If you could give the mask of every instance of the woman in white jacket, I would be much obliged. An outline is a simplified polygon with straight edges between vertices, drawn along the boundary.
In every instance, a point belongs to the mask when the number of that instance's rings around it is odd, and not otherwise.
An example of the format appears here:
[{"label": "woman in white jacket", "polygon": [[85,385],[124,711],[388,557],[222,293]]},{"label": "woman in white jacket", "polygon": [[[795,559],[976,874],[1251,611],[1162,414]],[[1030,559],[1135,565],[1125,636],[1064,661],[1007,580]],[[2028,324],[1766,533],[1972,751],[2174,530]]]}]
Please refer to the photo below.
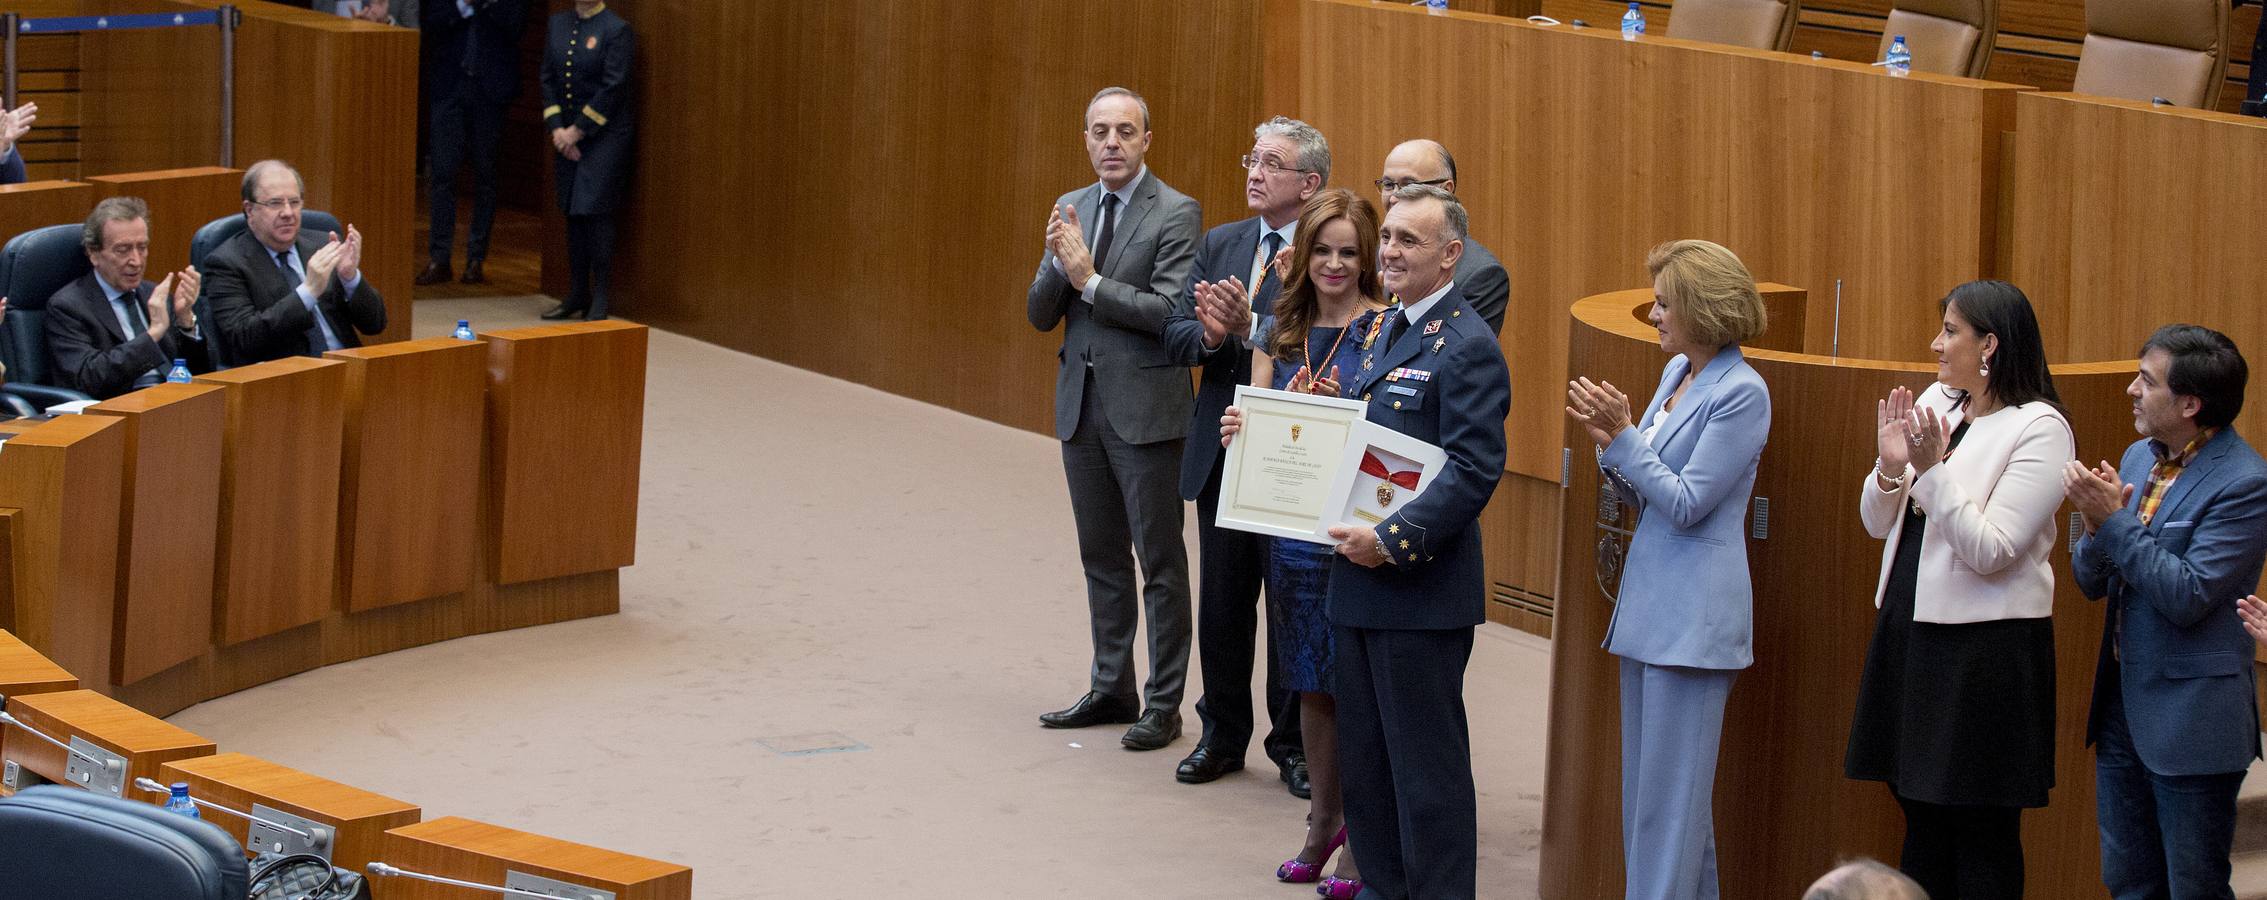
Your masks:
[{"label": "woman in white jacket", "polygon": [[2020,290],[2004,282],[1980,281],[1959,286],[1940,302],[1942,329],[1930,346],[1938,355],[1938,380],[1917,397],[1899,386],[1876,409],[1880,458],[1861,486],[1861,516],[1870,534],[1886,540],[1875,601],[1879,611],[1865,663],[1845,761],[1848,778],[1886,782],[1906,814],[1906,833],[1900,867],[1937,900],[2016,899],[2024,893],[2019,811],[2044,806],[2053,781],[2055,683],[2051,613],[2054,576],[2048,559],[2057,531],[2053,517],[2063,501],[2062,467],[2074,457],[2074,438],[2051,381],[2033,308]]}]

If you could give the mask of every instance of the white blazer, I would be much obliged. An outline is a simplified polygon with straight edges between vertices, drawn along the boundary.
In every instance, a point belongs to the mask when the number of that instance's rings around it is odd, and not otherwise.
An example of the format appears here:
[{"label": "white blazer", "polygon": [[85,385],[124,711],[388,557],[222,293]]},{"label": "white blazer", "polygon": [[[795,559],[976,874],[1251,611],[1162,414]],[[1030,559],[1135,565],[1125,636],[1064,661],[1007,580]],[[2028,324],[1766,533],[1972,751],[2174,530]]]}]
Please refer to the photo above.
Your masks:
[{"label": "white blazer", "polygon": [[[1944,624],[2045,617],[2051,615],[2054,575],[2048,558],[2058,531],[2054,518],[2064,499],[2063,469],[2076,453],[2068,420],[2050,404],[2036,400],[1974,419],[1952,457],[1915,479],[1908,465],[1906,486],[1884,492],[1870,469],[1861,488],[1861,517],[1870,535],[1886,539],[1874,603],[1879,607],[1902,534],[1902,519],[1907,498],[1918,503],[1927,520],[1916,580],[1915,621]],[[1942,384],[1932,384],[1916,401],[1916,407],[1934,408],[1946,417],[1948,428],[1956,427],[1964,416]]]}]

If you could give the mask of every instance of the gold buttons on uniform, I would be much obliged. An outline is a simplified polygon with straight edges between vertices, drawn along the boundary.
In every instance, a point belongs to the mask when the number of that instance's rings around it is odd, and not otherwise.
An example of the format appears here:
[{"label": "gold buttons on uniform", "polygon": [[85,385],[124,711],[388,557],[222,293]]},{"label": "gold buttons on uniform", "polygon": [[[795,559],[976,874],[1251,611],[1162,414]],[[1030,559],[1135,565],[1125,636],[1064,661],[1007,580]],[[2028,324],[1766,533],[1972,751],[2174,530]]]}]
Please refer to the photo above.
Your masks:
[{"label": "gold buttons on uniform", "polygon": [[1366,402],[1370,401],[1371,397],[1371,393],[1365,393],[1362,399]]},{"label": "gold buttons on uniform", "polygon": [[1392,407],[1397,410],[1402,409],[1402,402],[1397,400],[1393,402]]}]

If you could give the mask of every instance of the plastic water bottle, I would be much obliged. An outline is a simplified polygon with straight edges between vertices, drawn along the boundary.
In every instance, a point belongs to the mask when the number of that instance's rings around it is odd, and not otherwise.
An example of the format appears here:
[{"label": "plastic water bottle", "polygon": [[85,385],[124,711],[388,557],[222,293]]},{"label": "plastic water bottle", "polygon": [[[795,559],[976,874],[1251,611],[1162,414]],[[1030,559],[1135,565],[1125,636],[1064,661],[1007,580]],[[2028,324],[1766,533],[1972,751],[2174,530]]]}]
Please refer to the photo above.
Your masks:
[{"label": "plastic water bottle", "polygon": [[1639,4],[1633,1],[1628,4],[1628,8],[1621,20],[1621,35],[1624,40],[1634,40],[1646,32],[1646,23]]},{"label": "plastic water bottle", "polygon": [[452,337],[456,339],[470,341],[477,339],[469,324],[469,320],[459,320],[456,327],[452,333]]},{"label": "plastic water bottle", "polygon": [[1436,14],[1444,13],[1448,8],[1448,4],[1447,0],[1423,0],[1423,4],[1427,9],[1429,13]]},{"label": "plastic water bottle", "polygon": [[1886,67],[1892,76],[1908,76],[1911,69],[1911,56],[1904,35],[1896,35],[1893,40],[1885,56]]},{"label": "plastic water bottle", "polygon": [[198,809],[190,799],[188,785],[184,782],[175,782],[170,787],[170,796],[164,807],[166,811],[192,819],[201,819]]},{"label": "plastic water bottle", "polygon": [[172,361],[172,367],[168,370],[165,380],[169,383],[191,383],[193,379],[191,374],[186,365],[185,359],[177,358]]}]

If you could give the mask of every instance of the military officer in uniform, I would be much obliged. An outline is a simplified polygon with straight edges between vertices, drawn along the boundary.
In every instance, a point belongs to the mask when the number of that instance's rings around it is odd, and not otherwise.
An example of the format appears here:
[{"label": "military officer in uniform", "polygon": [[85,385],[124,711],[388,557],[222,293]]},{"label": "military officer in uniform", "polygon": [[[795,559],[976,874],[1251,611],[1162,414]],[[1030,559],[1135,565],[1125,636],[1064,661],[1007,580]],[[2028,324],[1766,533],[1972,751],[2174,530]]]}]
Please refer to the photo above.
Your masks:
[{"label": "military officer in uniform", "polygon": [[620,200],[632,147],[632,100],[629,85],[634,35],[627,23],[600,0],[576,0],[573,10],[555,14],[548,23],[541,82],[544,104],[543,116],[553,144],[557,198],[568,223],[571,291],[559,305],[542,315],[546,319],[585,317],[594,321],[608,317],[608,282],[615,230],[613,217]]}]

